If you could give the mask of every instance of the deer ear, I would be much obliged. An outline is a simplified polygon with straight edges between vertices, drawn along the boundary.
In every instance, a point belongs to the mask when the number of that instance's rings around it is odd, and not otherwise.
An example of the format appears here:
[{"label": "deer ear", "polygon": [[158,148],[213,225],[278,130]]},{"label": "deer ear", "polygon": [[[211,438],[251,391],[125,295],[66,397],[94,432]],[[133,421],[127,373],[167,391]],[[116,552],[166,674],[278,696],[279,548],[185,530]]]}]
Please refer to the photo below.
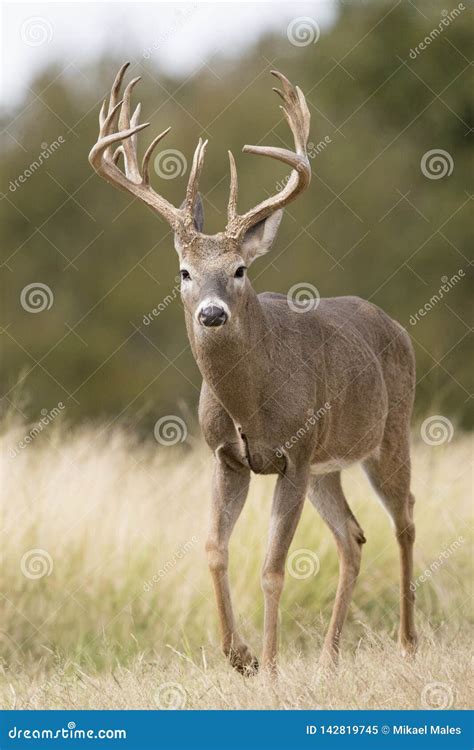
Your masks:
[{"label": "deer ear", "polygon": [[248,230],[243,238],[242,249],[244,255],[249,263],[258,257],[268,252],[276,236],[284,211],[280,209],[265,219],[262,220]]},{"label": "deer ear", "polygon": [[204,223],[204,212],[202,200],[200,193],[197,193],[196,199],[195,201],[193,217],[194,221],[194,226],[197,232],[202,232]]},{"label": "deer ear", "polygon": [[[204,223],[204,212],[202,200],[200,193],[198,192],[195,199],[193,213],[193,219],[194,227],[197,232],[202,232],[203,227]],[[181,204],[180,209],[183,209],[185,205],[185,201]]]}]

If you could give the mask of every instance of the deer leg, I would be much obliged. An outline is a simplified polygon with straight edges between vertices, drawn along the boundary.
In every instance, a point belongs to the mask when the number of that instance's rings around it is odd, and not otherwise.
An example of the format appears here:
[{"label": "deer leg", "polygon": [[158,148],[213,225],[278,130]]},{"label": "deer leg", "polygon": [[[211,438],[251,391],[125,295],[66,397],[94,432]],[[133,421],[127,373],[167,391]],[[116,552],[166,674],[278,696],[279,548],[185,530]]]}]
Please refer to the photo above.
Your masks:
[{"label": "deer leg", "polygon": [[337,663],[340,646],[340,637],[350,603],[360,567],[362,544],[366,541],[362,530],[348,505],[342,490],[340,472],[311,477],[309,499],[332,531],[336,542],[339,558],[339,578],[333,610],[320,661],[325,666],[331,666]]},{"label": "deer leg", "polygon": [[407,656],[415,653],[417,646],[417,636],[415,627],[414,614],[415,594],[412,586],[413,576],[413,548],[415,537],[415,526],[413,520],[414,497],[410,491],[410,459],[408,450],[392,455],[382,450],[380,458],[376,459],[368,459],[364,464],[364,468],[373,486],[393,521],[400,554],[400,620],[399,639],[402,655]]},{"label": "deer leg", "polygon": [[244,505],[248,492],[250,477],[250,470],[228,459],[222,451],[218,451],[214,470],[210,525],[206,548],[209,566],[213,581],[221,630],[222,649],[233,667],[238,671],[245,674],[256,672],[258,668],[258,661],[251,653],[236,631],[228,578],[228,545],[231,534]]},{"label": "deer leg", "polygon": [[293,474],[280,476],[277,481],[272,506],[268,545],[262,573],[262,587],[264,594],[264,623],[263,666],[271,672],[276,672],[276,666],[279,603],[284,581],[284,573],[287,554],[302,512],[307,488],[307,471],[297,475]]}]

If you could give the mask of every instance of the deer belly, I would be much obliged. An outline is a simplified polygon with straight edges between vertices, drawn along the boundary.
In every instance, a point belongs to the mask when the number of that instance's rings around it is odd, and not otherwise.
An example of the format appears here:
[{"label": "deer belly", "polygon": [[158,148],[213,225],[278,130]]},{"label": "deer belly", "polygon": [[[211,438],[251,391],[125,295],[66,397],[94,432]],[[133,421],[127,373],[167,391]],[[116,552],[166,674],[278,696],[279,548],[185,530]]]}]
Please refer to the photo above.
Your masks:
[{"label": "deer belly", "polygon": [[348,467],[354,463],[354,461],[348,460],[339,460],[335,459],[335,460],[326,461],[317,463],[311,465],[310,470],[311,475],[320,475],[340,471]]}]

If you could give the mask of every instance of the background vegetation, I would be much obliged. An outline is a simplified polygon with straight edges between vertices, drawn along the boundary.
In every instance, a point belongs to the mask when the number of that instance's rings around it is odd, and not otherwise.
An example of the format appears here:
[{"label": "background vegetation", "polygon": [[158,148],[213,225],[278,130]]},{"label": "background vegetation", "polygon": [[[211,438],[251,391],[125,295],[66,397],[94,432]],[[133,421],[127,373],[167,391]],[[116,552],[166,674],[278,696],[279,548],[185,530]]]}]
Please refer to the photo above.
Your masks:
[{"label": "background vegetation", "polygon": [[[135,54],[129,75],[143,75],[137,91],[151,128],[140,136],[143,144],[170,123],[173,128],[162,147],[181,150],[189,164],[198,136],[211,139],[202,181],[208,233],[223,229],[228,191],[227,148],[237,154],[242,210],[266,196],[286,174],[279,165],[239,153],[244,143],[288,144],[290,138],[271,89],[270,68],[280,68],[305,91],[312,112],[312,144],[326,140],[323,148],[314,148],[312,189],[288,209],[272,254],[256,262],[250,273],[257,289],[286,292],[295,282],[312,282],[323,296],[354,294],[373,300],[408,328],[415,344],[418,368],[417,414],[441,413],[468,427],[470,416],[469,302],[472,298],[468,259],[472,244],[472,207],[469,183],[472,172],[472,69],[468,65],[472,29],[467,10],[413,60],[409,54],[442,19],[443,3],[342,3],[338,22],[314,44],[298,47],[290,43],[285,32],[265,39],[237,63],[214,57],[186,80],[167,79],[142,53]],[[201,380],[189,350],[176,283],[177,261],[168,227],[142,205],[110,187],[92,173],[86,157],[97,136],[98,109],[123,58],[93,61],[86,69],[59,65],[38,75],[26,100],[3,120],[7,130],[2,161],[5,199],[0,202],[3,238],[4,392],[31,420],[63,401],[69,422],[90,418],[124,420],[148,435],[157,416],[195,407]],[[20,305],[21,290],[33,281],[47,284],[55,294],[52,308],[34,316]],[[421,158],[430,149],[445,149],[455,162],[452,175],[436,180],[425,177],[420,167]],[[467,274],[429,314],[412,326],[409,319],[439,291],[443,279],[461,269]],[[33,175],[13,192],[9,186],[41,152],[41,144],[50,144],[61,136],[65,141]],[[182,199],[188,173],[171,180],[155,179],[155,186],[178,205]],[[169,296],[174,300],[147,326],[142,319]]]},{"label": "background vegetation", "polygon": [[[283,673],[278,687],[266,685],[263,675],[249,680],[234,673],[221,654],[213,590],[205,558],[211,462],[204,446],[186,452],[168,447],[160,453],[144,442],[140,447],[122,428],[105,431],[83,427],[68,433],[56,425],[50,426],[48,442],[29,447],[12,460],[7,450],[24,433],[24,425],[11,423],[0,442],[5,496],[15,500],[5,506],[1,575],[0,700],[5,707],[164,708],[167,700],[188,708],[315,708],[437,708],[437,700],[461,709],[472,703],[471,645],[472,599],[472,522],[470,461],[473,441],[466,437],[448,445],[430,446],[419,440],[413,450],[416,535],[415,561],[416,591],[420,651],[413,663],[400,658],[398,651],[398,549],[392,528],[360,468],[344,473],[344,486],[352,508],[366,535],[360,574],[343,637],[343,661],[338,677],[318,673],[317,662],[335,594],[338,562],[332,535],[308,502],[290,550],[296,562],[288,564],[281,610],[280,644]],[[256,655],[261,653],[263,611],[260,572],[264,557],[273,478],[256,477],[230,544],[230,576],[240,631]],[[308,555],[319,564],[303,565]]]}]

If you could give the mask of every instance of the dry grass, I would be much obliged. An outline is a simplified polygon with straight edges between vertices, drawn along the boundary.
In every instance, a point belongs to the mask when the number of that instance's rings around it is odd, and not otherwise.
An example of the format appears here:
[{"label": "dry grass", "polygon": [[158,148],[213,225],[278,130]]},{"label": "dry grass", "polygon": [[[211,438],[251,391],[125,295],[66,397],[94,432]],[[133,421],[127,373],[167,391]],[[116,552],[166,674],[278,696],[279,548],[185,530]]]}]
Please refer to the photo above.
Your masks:
[{"label": "dry grass", "polygon": [[[471,570],[470,539],[471,476],[469,466],[472,445],[466,436],[444,446],[414,446],[414,485],[417,527],[416,575],[432,565],[431,576],[418,587],[417,598],[421,648],[413,663],[402,661],[396,648],[398,563],[396,543],[388,521],[360,469],[348,470],[344,479],[347,495],[367,537],[361,574],[344,635],[342,664],[336,675],[321,674],[315,666],[335,590],[338,560],[330,533],[308,504],[291,549],[315,550],[321,565],[317,575],[297,580],[288,574],[282,604],[280,683],[271,686],[262,675],[247,680],[232,672],[219,652],[214,602],[204,553],[211,463],[208,451],[199,444],[186,451],[135,442],[122,430],[102,432],[91,427],[69,431],[55,423],[13,459],[8,452],[28,430],[20,424],[5,426],[2,439],[3,543],[1,617],[1,691],[3,707],[54,708],[153,708],[174,705],[190,708],[415,708],[449,702],[456,708],[467,708],[472,692],[469,685],[470,644],[468,631]],[[255,651],[259,652],[263,612],[258,572],[263,558],[273,479],[256,477],[231,545],[231,579],[242,632]],[[28,552],[39,548],[39,569]],[[32,578],[42,568],[51,574]]]}]

